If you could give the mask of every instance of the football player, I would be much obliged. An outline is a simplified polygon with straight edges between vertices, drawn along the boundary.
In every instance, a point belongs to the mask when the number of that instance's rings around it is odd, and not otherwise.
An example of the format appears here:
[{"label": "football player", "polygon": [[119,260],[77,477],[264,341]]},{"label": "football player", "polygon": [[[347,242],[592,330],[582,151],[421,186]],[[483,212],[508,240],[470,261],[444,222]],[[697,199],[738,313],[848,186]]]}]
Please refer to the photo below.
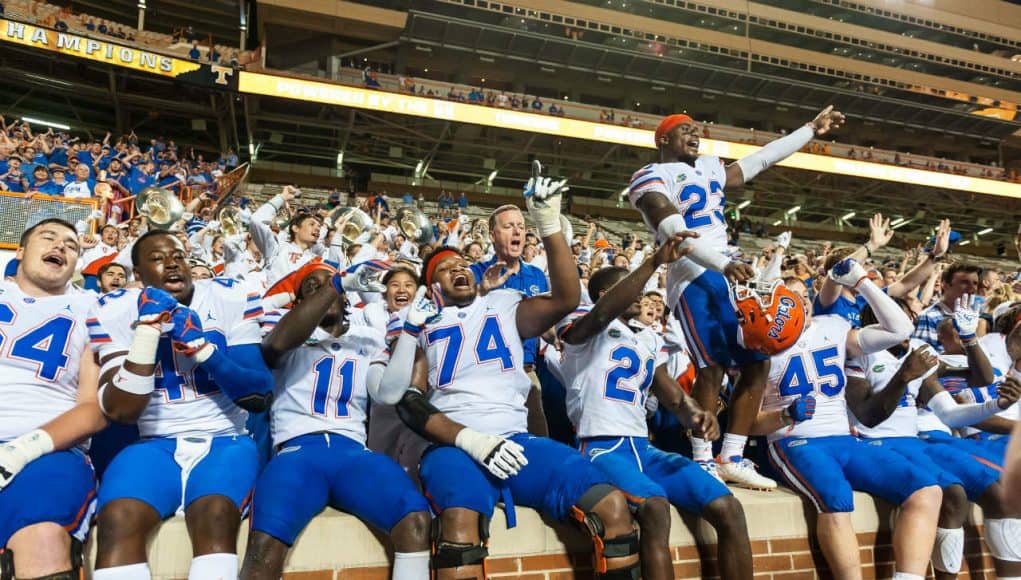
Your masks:
[{"label": "football player", "polygon": [[77,291],[68,283],[74,274],[79,253],[78,235],[73,225],[58,219],[45,219],[23,232],[15,257],[20,261],[12,280],[0,281],[0,323],[3,354],[0,358],[0,447],[0,578],[49,578],[55,580],[76,580],[82,575],[82,548],[94,513],[96,489],[94,471],[84,451],[89,437],[107,425],[96,400],[100,369],[89,340],[103,340],[106,335],[90,315],[95,306],[95,294]]},{"label": "football player", "polygon": [[740,341],[738,321],[732,303],[728,278],[740,283],[754,277],[752,267],[724,255],[728,238],[724,210],[724,190],[742,186],[761,172],[798,151],[812,139],[840,126],[845,117],[830,106],[791,134],[771,142],[757,151],[726,167],[718,156],[699,155],[700,126],[688,115],[670,115],[662,120],[655,131],[655,143],[659,151],[658,162],[645,166],[633,175],[628,190],[629,200],[642,214],[649,229],[661,241],[683,231],[697,231],[701,237],[688,240],[694,251],[688,256],[672,264],[667,273],[667,304],[681,324],[691,352],[698,366],[693,394],[704,409],[714,408],[727,367],[740,367],[741,373],[731,398],[731,413],[719,458],[713,460],[711,443],[696,435],[691,437],[694,458],[705,469],[727,481],[747,488],[768,490],[776,488],[776,482],[757,473],[753,463],[743,458],[745,443],[758,413],[769,368],[769,356],[748,348]]},{"label": "football player", "polygon": [[308,522],[327,505],[351,513],[390,536],[395,548],[393,578],[400,580],[425,580],[429,577],[430,521],[429,505],[402,468],[389,457],[366,450],[366,421],[369,402],[365,379],[372,359],[380,356],[384,348],[385,330],[366,325],[349,325],[345,297],[347,292],[382,291],[383,285],[355,271],[371,272],[371,263],[357,265],[340,274],[321,261],[314,261],[281,280],[296,289],[295,305],[262,341],[262,355],[275,374],[276,394],[271,413],[272,439],[278,451],[258,479],[252,509],[252,526],[241,576],[246,579],[280,579],[287,551]]},{"label": "football player", "polygon": [[525,188],[526,203],[548,253],[552,293],[528,298],[513,290],[494,289],[481,296],[467,260],[456,249],[440,247],[423,262],[423,282],[432,289],[432,302],[424,298],[425,287],[419,289],[379,385],[369,384],[370,394],[384,402],[401,402],[398,409],[410,427],[437,444],[425,453],[418,468],[422,484],[437,513],[433,565],[440,578],[483,576],[489,521],[497,501],[504,501],[509,527],[514,526],[514,504],[526,505],[558,520],[578,520],[595,539],[595,572],[602,577],[636,580],[640,575],[638,538],[623,494],[608,483],[608,479],[570,447],[542,437],[528,435],[526,398],[532,385],[523,367],[523,340],[540,335],[578,306],[580,288],[571,253],[560,231],[560,194],[565,183],[535,175]]},{"label": "football player", "polygon": [[942,494],[935,477],[888,450],[871,446],[853,435],[849,426],[845,368],[846,356],[856,357],[897,345],[911,335],[911,321],[892,300],[868,279],[864,270],[855,260],[844,260],[829,273],[839,283],[859,292],[873,309],[880,324],[854,329],[846,318],[834,315],[812,316],[806,285],[795,277],[784,281],[788,289],[797,295],[805,312],[806,328],[794,346],[772,357],[768,384],[756,431],[768,433],[770,459],[792,488],[808,498],[819,512],[816,535],[829,566],[837,578],[861,578],[858,544],[850,517],[854,509],[852,489],[864,491],[901,506],[894,529],[895,580],[920,580],[925,575],[933,545]]},{"label": "football player", "polygon": [[589,294],[598,301],[590,308],[580,308],[558,324],[558,335],[564,345],[561,368],[567,391],[567,410],[576,431],[582,454],[626,494],[641,528],[642,569],[645,579],[674,578],[669,546],[670,504],[705,518],[717,530],[718,560],[722,579],[750,579],[752,575],[752,554],[742,507],[724,484],[683,455],[661,451],[650,443],[646,415],[646,400],[652,390],[661,406],[674,413],[685,427],[696,430],[705,440],[719,437],[715,415],[700,408],[668,372],[665,342],[652,328],[628,324],[642,310],[641,288],[661,264],[673,262],[691,250],[680,246],[691,232],[672,237],[628,275],[626,268],[609,267],[594,273],[589,283]]},{"label": "football player", "polygon": [[258,472],[259,460],[255,443],[246,433],[247,410],[262,411],[272,398],[272,377],[259,352],[261,296],[241,292],[237,281],[219,278],[193,282],[183,243],[169,231],[153,230],[140,237],[131,249],[135,278],[146,287],[141,290],[121,289],[100,298],[99,319],[112,339],[99,345],[105,372],[99,400],[106,414],[116,422],[137,422],[142,439],[118,453],[106,470],[99,491],[99,503],[96,580],[144,580],[150,578],[146,549],[149,537],[161,521],[181,512],[185,516],[192,544],[191,578],[237,578],[236,537]]}]

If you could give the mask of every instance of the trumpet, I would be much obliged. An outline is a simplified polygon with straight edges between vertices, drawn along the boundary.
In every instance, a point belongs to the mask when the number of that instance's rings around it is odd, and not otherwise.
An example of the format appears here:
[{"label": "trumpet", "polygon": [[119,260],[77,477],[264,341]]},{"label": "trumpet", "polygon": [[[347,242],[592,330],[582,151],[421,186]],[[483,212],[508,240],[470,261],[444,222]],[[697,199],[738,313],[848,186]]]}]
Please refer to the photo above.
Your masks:
[{"label": "trumpet", "polygon": [[358,208],[350,207],[340,207],[333,210],[330,214],[328,218],[334,227],[339,227],[342,239],[345,245],[352,245],[366,231],[370,229],[374,224],[372,218],[366,213]]},{"label": "trumpet", "polygon": [[418,245],[433,242],[433,229],[428,217],[422,211],[415,207],[409,206],[403,206],[397,210],[396,217],[397,226],[400,232],[410,241]]},{"label": "trumpet", "polygon": [[221,231],[225,236],[232,237],[245,232],[246,228],[240,217],[239,210],[234,206],[222,208],[218,215]]},{"label": "trumpet", "polygon": [[171,226],[181,219],[184,213],[184,206],[174,193],[164,188],[148,187],[140,191],[135,200],[136,212],[145,217],[152,228],[162,230],[170,229]]}]

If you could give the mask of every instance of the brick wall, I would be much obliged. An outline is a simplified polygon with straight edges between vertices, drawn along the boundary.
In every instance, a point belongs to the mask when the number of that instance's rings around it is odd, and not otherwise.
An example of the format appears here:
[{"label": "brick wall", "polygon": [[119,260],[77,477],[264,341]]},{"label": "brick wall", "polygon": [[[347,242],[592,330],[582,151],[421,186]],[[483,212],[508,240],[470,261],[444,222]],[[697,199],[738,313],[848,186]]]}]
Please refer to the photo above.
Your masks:
[{"label": "brick wall", "polygon": [[[574,526],[550,522],[528,508],[517,507],[518,527],[509,530],[499,509],[492,520],[488,573],[492,579],[554,580],[591,579],[590,539]],[[784,488],[771,493],[733,490],[744,508],[754,555],[755,578],[766,580],[794,580],[830,577],[817,545],[811,539],[816,514],[797,496]],[[285,580],[389,580],[390,570],[386,541],[352,516],[329,509],[317,516],[301,535],[287,558]],[[888,522],[892,520],[891,507],[874,502],[868,495],[856,493],[852,524],[858,536],[865,580],[892,577],[893,553]],[[670,536],[676,578],[718,578],[715,559],[716,537],[711,527],[697,518],[681,515],[674,511]],[[148,549],[153,580],[186,580],[192,552],[183,518],[176,517],[164,523]],[[961,578],[995,578],[989,554],[983,552],[981,513],[975,509],[966,528],[965,563]],[[244,528],[237,544],[242,555],[248,532]]]},{"label": "brick wall", "polygon": [[[753,541],[755,579],[766,580],[809,580],[829,577],[823,557],[814,541],[803,538],[783,538]],[[578,553],[494,558],[488,560],[489,577],[493,579],[514,578],[524,580],[557,580],[588,579],[592,577],[590,553]],[[893,575],[893,553],[889,532],[858,534],[864,579],[889,578]],[[718,578],[715,557],[716,545],[707,545],[702,548],[694,546],[678,546],[673,548],[675,578]],[[989,553],[984,553],[981,539],[982,529],[980,525],[967,527],[965,562],[959,578],[996,579]],[[378,566],[362,568],[351,568],[335,572],[331,570],[285,573],[284,580],[389,580],[390,567]]]}]

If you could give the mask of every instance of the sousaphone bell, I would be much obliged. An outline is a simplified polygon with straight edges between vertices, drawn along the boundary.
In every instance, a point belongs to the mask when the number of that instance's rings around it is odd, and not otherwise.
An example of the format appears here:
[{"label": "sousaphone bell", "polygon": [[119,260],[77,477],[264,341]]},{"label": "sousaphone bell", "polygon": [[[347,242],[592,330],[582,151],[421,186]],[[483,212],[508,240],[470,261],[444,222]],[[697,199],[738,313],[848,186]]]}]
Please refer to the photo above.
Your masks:
[{"label": "sousaphone bell", "polygon": [[343,242],[347,245],[354,244],[357,239],[374,225],[373,219],[365,212],[357,208],[351,207],[338,207],[330,213],[329,218],[334,227],[339,228]]},{"label": "sousaphone bell", "polygon": [[184,206],[175,193],[163,188],[153,187],[146,187],[138,193],[135,202],[137,213],[145,217],[152,229],[169,230],[173,225],[181,219],[184,213]]},{"label": "sousaphone bell", "polygon": [[397,228],[408,240],[418,245],[429,243],[433,241],[433,227],[428,217],[420,209],[410,206],[403,206],[398,209],[396,215]]}]

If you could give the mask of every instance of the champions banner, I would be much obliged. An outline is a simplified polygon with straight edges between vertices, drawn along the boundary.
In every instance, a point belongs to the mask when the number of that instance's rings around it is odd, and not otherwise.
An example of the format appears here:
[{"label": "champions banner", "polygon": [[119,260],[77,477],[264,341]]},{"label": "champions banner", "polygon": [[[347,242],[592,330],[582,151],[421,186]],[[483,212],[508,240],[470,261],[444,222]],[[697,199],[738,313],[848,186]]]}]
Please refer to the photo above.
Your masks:
[{"label": "champions banner", "polygon": [[230,67],[199,63],[107,41],[54,30],[12,20],[0,19],[0,41],[59,53],[146,73],[160,75],[192,83],[236,90],[236,77],[234,69]]}]

